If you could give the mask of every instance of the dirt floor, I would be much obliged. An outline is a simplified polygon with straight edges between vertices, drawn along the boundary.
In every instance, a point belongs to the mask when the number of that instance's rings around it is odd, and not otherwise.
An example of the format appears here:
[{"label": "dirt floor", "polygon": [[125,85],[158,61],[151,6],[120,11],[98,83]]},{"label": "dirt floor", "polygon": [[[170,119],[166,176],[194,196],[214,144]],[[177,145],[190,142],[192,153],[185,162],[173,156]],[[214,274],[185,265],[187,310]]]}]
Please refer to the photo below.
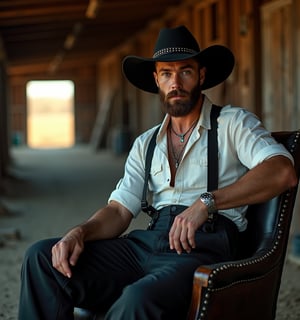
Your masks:
[{"label": "dirt floor", "polygon": [[[11,177],[5,181],[1,192],[0,203],[6,210],[0,211],[0,261],[0,320],[17,320],[17,313],[19,289],[20,284],[19,280],[20,268],[24,252],[29,245],[39,239],[62,235],[67,229],[89,217],[98,207],[104,205],[110,192],[123,172],[124,156],[115,156],[108,152],[95,153],[87,146],[68,149],[54,150],[36,150],[20,147],[13,150],[13,165],[11,171]],[[287,261],[284,270],[278,304],[277,320],[300,320],[300,267]],[[145,220],[141,219],[134,222],[132,228],[146,224]]]}]

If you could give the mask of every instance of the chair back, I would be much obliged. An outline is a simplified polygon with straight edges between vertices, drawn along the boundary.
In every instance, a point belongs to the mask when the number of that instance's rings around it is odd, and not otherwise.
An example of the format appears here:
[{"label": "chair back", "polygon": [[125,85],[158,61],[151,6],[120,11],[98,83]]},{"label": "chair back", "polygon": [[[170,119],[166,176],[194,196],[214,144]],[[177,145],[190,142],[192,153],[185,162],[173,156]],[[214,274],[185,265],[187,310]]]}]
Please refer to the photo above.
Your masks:
[{"label": "chair back", "polygon": [[[285,246],[288,238],[291,220],[297,191],[297,187],[283,193],[280,195],[266,202],[249,206],[246,216],[248,221],[248,227],[242,238],[243,239],[242,243],[243,251],[241,251],[241,257],[244,258],[248,257],[259,256],[265,252],[270,252],[279,239],[278,244],[282,245],[281,251]],[[300,133],[299,131],[291,132],[275,132],[272,134],[276,140],[284,145],[292,154],[295,160],[295,167],[299,174],[300,159],[299,158],[299,146],[297,150],[297,147],[299,143]],[[284,240],[280,238],[284,236]]]}]

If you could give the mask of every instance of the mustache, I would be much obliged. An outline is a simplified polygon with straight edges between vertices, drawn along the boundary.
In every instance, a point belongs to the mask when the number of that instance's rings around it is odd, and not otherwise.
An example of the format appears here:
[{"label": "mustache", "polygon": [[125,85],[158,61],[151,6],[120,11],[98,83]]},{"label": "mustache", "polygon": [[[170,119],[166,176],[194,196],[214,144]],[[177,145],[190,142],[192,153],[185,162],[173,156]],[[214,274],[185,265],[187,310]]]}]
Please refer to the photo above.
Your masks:
[{"label": "mustache", "polygon": [[177,96],[188,96],[189,94],[190,93],[186,91],[181,89],[176,89],[178,90],[173,90],[167,94],[166,98],[171,98]]}]

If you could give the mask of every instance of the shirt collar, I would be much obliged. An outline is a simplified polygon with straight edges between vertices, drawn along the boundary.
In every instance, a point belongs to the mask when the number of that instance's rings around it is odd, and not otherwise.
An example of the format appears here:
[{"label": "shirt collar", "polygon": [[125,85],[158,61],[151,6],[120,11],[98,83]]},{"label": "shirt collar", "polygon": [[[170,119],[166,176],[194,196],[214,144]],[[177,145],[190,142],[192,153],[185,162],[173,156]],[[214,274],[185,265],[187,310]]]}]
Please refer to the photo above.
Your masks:
[{"label": "shirt collar", "polygon": [[207,96],[204,95],[204,98],[202,107],[201,112],[197,126],[199,130],[201,126],[202,127],[209,130],[210,129],[211,129],[210,115],[212,107],[212,103]]}]

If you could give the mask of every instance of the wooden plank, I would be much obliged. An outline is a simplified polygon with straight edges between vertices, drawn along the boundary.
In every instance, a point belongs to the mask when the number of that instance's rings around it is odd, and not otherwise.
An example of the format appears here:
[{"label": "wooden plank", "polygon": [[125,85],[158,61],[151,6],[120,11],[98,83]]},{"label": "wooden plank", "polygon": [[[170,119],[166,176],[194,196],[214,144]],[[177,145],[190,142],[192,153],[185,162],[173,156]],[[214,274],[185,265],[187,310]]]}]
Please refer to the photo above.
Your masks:
[{"label": "wooden plank", "polygon": [[114,98],[116,97],[116,93],[114,92],[110,92],[104,99],[100,106],[98,111],[97,116],[94,127],[92,132],[91,141],[90,143],[95,150],[98,150],[100,147],[105,135],[105,131],[108,121],[111,108],[113,104]]}]

